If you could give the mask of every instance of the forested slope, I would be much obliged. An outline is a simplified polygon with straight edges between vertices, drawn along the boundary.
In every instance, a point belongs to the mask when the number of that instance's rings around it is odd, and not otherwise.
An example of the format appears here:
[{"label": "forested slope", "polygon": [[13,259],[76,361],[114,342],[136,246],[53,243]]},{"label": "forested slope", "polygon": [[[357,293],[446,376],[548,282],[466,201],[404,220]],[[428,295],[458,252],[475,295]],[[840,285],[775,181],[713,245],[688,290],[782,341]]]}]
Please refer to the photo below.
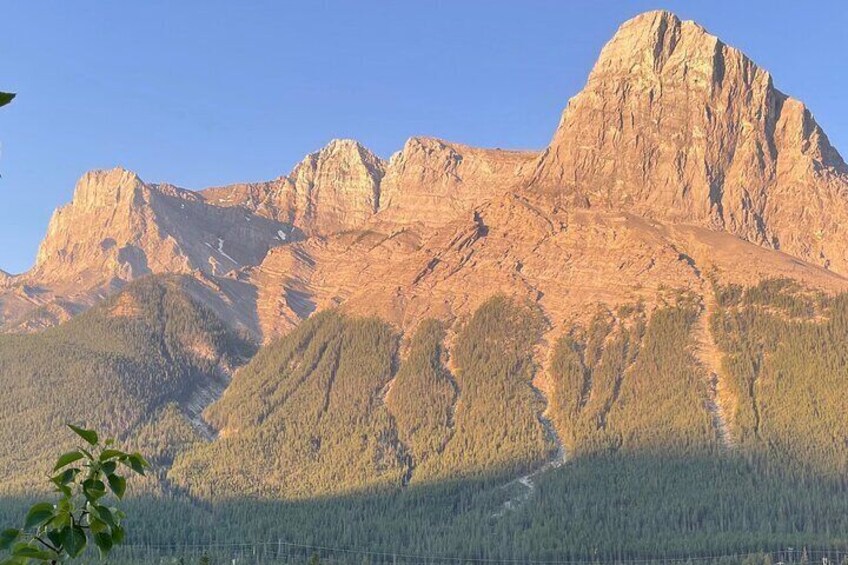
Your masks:
[{"label": "forested slope", "polygon": [[550,448],[537,417],[541,407],[530,385],[533,374],[532,347],[539,338],[544,319],[535,309],[498,296],[482,306],[458,331],[454,353],[455,376],[443,364],[442,354],[444,333],[437,321],[426,321],[417,331],[405,360],[398,362],[399,336],[386,324],[375,319],[355,319],[330,311],[314,316],[289,335],[265,347],[250,364],[239,372],[223,398],[208,410],[208,419],[221,430],[219,440],[190,450],[176,460],[170,478],[201,497],[252,495],[301,498],[382,488],[398,488],[414,483],[494,475],[509,476],[540,463]]},{"label": "forested slope", "polygon": [[723,363],[735,410],[731,416],[745,451],[790,468],[808,468],[828,476],[844,477],[848,468],[848,401],[845,396],[848,385],[848,295],[829,296],[809,291],[788,280],[771,280],[749,289],[732,286],[717,288],[718,308],[711,322],[713,332],[720,347],[725,354]]},{"label": "forested slope", "polygon": [[[187,418],[181,399],[222,360],[232,364],[249,348],[184,298],[177,281],[152,279],[64,326],[36,336],[3,337],[3,374],[13,396],[5,396],[3,432],[11,445],[44,452],[47,443],[24,435],[14,438],[12,398],[60,395],[52,412],[43,406],[16,417],[42,436],[58,429],[65,414],[113,430],[154,457],[169,495],[152,497],[146,491],[130,503],[133,517],[146,527],[133,528],[135,551],[180,556],[190,541],[228,559],[234,548],[254,543],[266,553],[280,541],[385,553],[492,559],[601,559],[698,555],[809,546],[848,549],[844,390],[848,364],[848,299],[811,292],[786,281],[769,281],[751,289],[717,285],[710,330],[721,354],[723,394],[732,396],[729,427],[736,440],[732,448],[722,443],[709,412],[710,380],[695,354],[695,328],[703,319],[705,298],[684,292],[653,308],[640,303],[614,309],[594,304],[587,322],[551,330],[540,310],[525,302],[497,296],[451,326],[429,319],[406,337],[383,321],[326,311],[313,316],[287,336],[262,348],[236,375],[223,397],[205,412],[218,436],[210,441]],[[545,399],[532,386],[540,368],[536,345],[553,340]],[[568,458],[562,468],[543,467],[557,448],[540,417],[545,410]],[[515,480],[542,467],[530,487]],[[20,473],[14,459],[5,455],[6,473]],[[8,497],[0,512],[10,512],[18,502]],[[7,481],[6,490],[19,492],[23,482]],[[83,391],[96,410],[84,413]],[[222,351],[215,362],[198,351]],[[98,364],[92,369],[72,351]]]},{"label": "forested slope", "polygon": [[51,459],[65,438],[60,435],[66,421],[80,423],[129,441],[138,440],[155,461],[166,463],[179,444],[177,437],[189,442],[198,438],[197,430],[186,419],[196,411],[206,391],[222,388],[227,382],[227,372],[254,352],[254,346],[232,333],[215,316],[189,299],[183,288],[184,280],[178,277],[140,279],[109,300],[62,325],[37,334],[0,336],[0,471],[3,491],[14,492],[41,480],[41,470],[32,469],[32,460]]}]

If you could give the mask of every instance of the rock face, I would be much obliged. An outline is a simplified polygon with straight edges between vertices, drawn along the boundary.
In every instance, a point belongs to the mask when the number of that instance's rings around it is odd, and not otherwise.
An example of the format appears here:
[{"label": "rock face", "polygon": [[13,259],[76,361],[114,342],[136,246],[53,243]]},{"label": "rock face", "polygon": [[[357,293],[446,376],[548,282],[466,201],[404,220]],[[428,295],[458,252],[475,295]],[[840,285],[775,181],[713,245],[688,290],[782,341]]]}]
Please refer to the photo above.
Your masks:
[{"label": "rock face", "polygon": [[395,154],[389,162],[381,188],[381,208],[384,212],[383,219],[389,219],[402,224],[420,222],[428,226],[438,226],[446,224],[470,212],[473,207],[493,197],[518,187],[522,181],[522,174],[526,166],[532,163],[536,153],[483,149],[445,142],[432,138],[413,138],[407,141],[402,151]]},{"label": "rock face", "polygon": [[294,191],[296,207],[293,222],[310,232],[331,233],[359,227],[380,208],[380,182],[385,172],[383,162],[357,142],[350,140],[333,141],[321,150],[308,156],[295,168],[290,176]]},{"label": "rock face", "polygon": [[308,235],[325,235],[360,228],[379,211],[381,221],[392,221],[398,224],[420,223],[432,227],[443,225],[469,213],[473,207],[490,198],[520,186],[537,153],[475,148],[431,138],[414,137],[386,163],[357,142],[350,140],[335,140],[319,151],[309,155],[288,175],[266,183],[241,184],[203,190],[202,195],[207,202],[221,206],[243,206],[258,214],[292,224]]},{"label": "rock face", "polygon": [[532,185],[576,206],[621,209],[664,221],[693,223],[730,232],[744,238],[846,272],[845,235],[838,225],[846,213],[845,196],[848,185],[848,169],[804,105],[775,89],[771,76],[735,49],[724,44],[692,21],[683,22],[669,12],[649,12],[626,22],[604,48],[584,90],[570,100],[551,143],[536,164]]},{"label": "rock face", "polygon": [[148,185],[134,173],[118,168],[107,171],[93,171],[84,175],[77,184],[72,202],[54,212],[32,270],[16,277],[5,277],[0,280],[0,328],[6,331],[34,331],[60,323],[119,289],[126,283],[145,275],[171,273],[192,275],[214,292],[197,294],[235,326],[251,331],[255,317],[239,310],[252,308],[244,305],[249,297],[236,281],[239,271],[262,261],[270,248],[286,239],[295,239],[299,235],[288,225],[253,213],[245,208],[212,206],[196,193],[168,185]]},{"label": "rock face", "polygon": [[96,171],[85,174],[77,185],[72,202],[54,213],[38,253],[35,266],[28,277],[46,284],[89,276],[100,280],[114,278],[127,281],[149,273],[192,273],[198,271],[213,275],[221,275],[246,265],[257,265],[279,237],[278,232],[288,227],[239,209],[209,206],[195,193],[166,185],[147,185],[134,173],[119,168],[108,171]]},{"label": "rock face", "polygon": [[593,311],[592,304],[662,304],[671,292],[709,293],[708,273],[726,282],[752,284],[769,277],[790,277],[828,292],[847,289],[848,256],[848,168],[804,106],[776,90],[769,74],[693,22],[684,22],[668,12],[648,12],[624,24],[604,49],[583,90],[569,102],[549,147],[540,153],[480,149],[426,137],[414,137],[386,163],[354,140],[336,140],[308,156],[289,173],[267,182],[238,184],[192,192],[169,185],[150,185],[124,169],[87,173],[79,183],[72,202],[55,213],[32,272],[12,277],[0,272],[0,330],[29,331],[59,323],[141,275],[152,273],[192,274],[198,285],[185,287],[230,322],[266,339],[287,332],[315,311],[337,306],[354,313],[378,315],[406,331],[427,317],[451,320],[464,317],[495,293],[512,294],[538,303],[554,326]]},{"label": "rock face", "polygon": [[225,206],[240,205],[269,218],[295,225],[307,234],[329,234],[359,227],[380,208],[380,183],[385,171],[385,163],[355,140],[334,140],[322,149],[309,155],[288,175],[272,182],[207,189],[202,194],[209,203]]}]

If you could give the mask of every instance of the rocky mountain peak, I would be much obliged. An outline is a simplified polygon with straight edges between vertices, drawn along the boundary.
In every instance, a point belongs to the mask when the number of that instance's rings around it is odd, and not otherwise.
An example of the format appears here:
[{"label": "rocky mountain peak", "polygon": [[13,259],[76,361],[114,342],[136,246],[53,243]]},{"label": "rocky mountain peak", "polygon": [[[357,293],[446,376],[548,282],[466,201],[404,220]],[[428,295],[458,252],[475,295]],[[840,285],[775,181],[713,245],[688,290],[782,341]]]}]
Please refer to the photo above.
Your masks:
[{"label": "rocky mountain peak", "polygon": [[288,177],[293,185],[296,223],[309,233],[330,233],[359,226],[380,208],[380,183],[385,171],[385,163],[357,141],[346,139],[335,139],[320,150],[307,156],[292,172]]},{"label": "rocky mountain peak", "polygon": [[[569,101],[550,145],[538,160],[529,184],[536,192],[546,192],[575,206],[626,210],[654,220],[692,223],[730,232],[752,242],[784,250],[825,265],[845,262],[836,242],[844,238],[824,201],[845,207],[844,199],[837,196],[848,182],[844,163],[804,105],[775,89],[771,76],[737,49],[727,46],[694,22],[683,21],[667,11],[645,13],[624,23],[603,49],[584,89]],[[808,216],[814,217],[810,232],[799,233],[797,226]]]},{"label": "rocky mountain peak", "polygon": [[[337,139],[304,158],[290,173],[269,181],[218,187],[195,193],[167,184],[147,184],[125,168],[89,172],[79,181],[72,202],[55,213],[32,272],[11,278],[0,273],[0,281],[13,291],[0,294],[0,314],[13,321],[46,297],[78,295],[67,303],[90,304],[106,284],[131,280],[146,273],[183,273],[209,281],[249,325],[277,328],[277,315],[290,327],[316,309],[345,302],[361,291],[361,303],[371,308],[385,296],[392,309],[404,305],[404,289],[414,288],[441,264],[452,290],[445,307],[461,296],[526,282],[536,276],[588,287],[608,258],[631,252],[630,267],[620,286],[659,278],[651,266],[660,263],[666,287],[697,285],[683,256],[693,255],[674,239],[691,228],[713,262],[716,248],[732,249],[725,265],[749,252],[737,238],[848,275],[848,234],[843,227],[848,216],[848,170],[805,105],[777,91],[768,72],[696,24],[662,11],[645,13],[623,24],[601,53],[582,91],[570,100],[549,146],[541,153],[476,148],[431,137],[412,137],[387,163],[353,139]],[[763,258],[762,273],[783,275],[787,262]],[[669,238],[659,263],[654,245]],[[556,300],[564,289],[536,290]],[[608,302],[615,298],[605,286],[598,290]],[[589,240],[592,250],[574,251]],[[251,295],[262,304],[252,311]],[[467,267],[460,279],[452,274]]]},{"label": "rocky mountain peak", "polygon": [[[666,11],[650,11],[637,16],[622,24],[614,36],[603,48],[590,77],[590,82],[610,73],[624,72],[645,78],[661,75],[667,63],[674,65],[682,62],[677,60],[685,57],[688,70],[697,74],[699,79],[710,78],[704,85],[721,81],[721,51],[727,47],[717,38],[693,21],[682,21],[673,13]],[[739,51],[730,48],[733,57],[745,57]],[[768,73],[763,73],[759,79],[768,80]]]},{"label": "rocky mountain peak", "polygon": [[471,208],[517,186],[520,182],[522,170],[536,157],[536,153],[476,148],[431,137],[413,137],[406,142],[402,150],[394,154],[390,159],[382,185],[381,210],[385,210],[382,217],[398,222],[418,222],[431,226],[442,225],[470,212]]},{"label": "rocky mountain peak", "polygon": [[271,246],[280,243],[281,233],[288,234],[288,227],[277,222],[252,216],[245,209],[220,207],[207,204],[195,193],[167,184],[147,184],[134,173],[122,168],[85,173],[77,184],[72,201],[54,213],[38,252],[35,267],[21,279],[42,285],[60,287],[70,284],[75,288],[88,289],[110,284],[114,281],[129,281],[149,273],[202,273],[221,276],[247,266],[258,264]]},{"label": "rocky mountain peak", "polygon": [[85,173],[76,184],[73,200],[71,205],[84,208],[111,207],[122,201],[131,202],[138,191],[145,186],[137,174],[121,167],[117,167],[109,170],[95,170]]}]

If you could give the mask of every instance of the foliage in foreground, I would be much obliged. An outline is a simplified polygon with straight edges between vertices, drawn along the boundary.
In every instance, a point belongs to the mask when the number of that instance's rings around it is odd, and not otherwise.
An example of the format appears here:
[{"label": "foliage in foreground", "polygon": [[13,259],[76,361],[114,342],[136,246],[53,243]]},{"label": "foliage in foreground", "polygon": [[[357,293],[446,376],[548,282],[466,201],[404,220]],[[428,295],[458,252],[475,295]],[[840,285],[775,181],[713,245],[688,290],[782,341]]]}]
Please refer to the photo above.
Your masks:
[{"label": "foliage in foreground", "polygon": [[126,477],[120,472],[119,465],[142,476],[149,465],[139,453],[126,453],[114,447],[114,440],[108,439],[101,443],[96,431],[68,425],[89,447],[79,447],[60,456],[55,465],[50,480],[59,496],[58,502],[39,502],[30,507],[22,529],[8,529],[0,533],[0,550],[9,552],[9,556],[0,563],[4,565],[24,565],[35,562],[57,563],[79,557],[90,543],[96,545],[102,558],[124,540],[125,533],[121,523],[126,514],[114,506],[106,506],[109,490],[119,499],[123,499],[127,486]]}]

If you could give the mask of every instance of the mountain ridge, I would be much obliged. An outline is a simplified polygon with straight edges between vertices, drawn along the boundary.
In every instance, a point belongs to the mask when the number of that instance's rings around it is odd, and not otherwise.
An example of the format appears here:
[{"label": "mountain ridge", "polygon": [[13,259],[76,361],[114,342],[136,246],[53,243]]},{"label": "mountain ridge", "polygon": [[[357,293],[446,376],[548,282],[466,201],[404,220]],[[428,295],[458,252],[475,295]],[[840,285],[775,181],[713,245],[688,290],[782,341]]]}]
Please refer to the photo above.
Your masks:
[{"label": "mountain ridge", "polygon": [[[766,247],[785,250],[803,259],[845,273],[844,234],[834,217],[845,218],[848,189],[848,169],[804,104],[775,89],[771,76],[734,47],[730,47],[693,22],[684,22],[666,10],[642,14],[624,23],[603,49],[584,89],[569,101],[551,144],[539,159],[531,184],[554,193],[556,197],[577,206],[628,208],[641,215],[663,221],[688,222],[728,232]],[[809,226],[808,233],[798,233],[799,224]]]},{"label": "mountain ridge", "polygon": [[548,147],[540,152],[482,149],[428,137],[412,137],[387,161],[353,140],[333,140],[274,180],[189,191],[166,183],[152,184],[121,168],[84,174],[70,203],[56,212],[32,272],[0,280],[0,403],[0,484],[8,495],[26,494],[35,474],[20,453],[45,453],[53,424],[63,418],[103,430],[152,457],[157,472],[139,487],[137,547],[153,545],[139,562],[178,560],[174,552],[210,539],[219,561],[247,557],[248,540],[259,540],[248,560],[280,559],[283,539],[371,548],[378,559],[523,561],[688,558],[772,547],[843,547],[848,515],[848,413],[844,409],[848,355],[848,283],[841,225],[848,217],[844,164],[804,106],[776,90],[768,73],[700,27],[661,10],[626,21],[603,50],[585,88],[570,101]]},{"label": "mountain ridge", "polygon": [[[621,280],[621,292],[655,302],[657,297],[636,288],[651,271],[669,287],[688,288],[690,265],[678,270],[674,256],[690,256],[689,243],[699,248],[698,269],[705,272],[720,263],[724,275],[751,283],[790,272],[819,288],[838,289],[848,266],[848,237],[838,226],[848,215],[848,174],[844,163],[804,105],[774,89],[770,74],[702,28],[667,11],[653,11],[625,21],[602,50],[584,88],[569,101],[549,146],[540,152],[476,148],[429,137],[412,137],[386,161],[352,139],[336,139],[307,156],[288,173],[272,180],[188,191],[168,184],[149,184],[125,169],[86,173],[79,182],[72,202],[56,211],[31,272],[1,279],[0,328],[36,329],[58,323],[140,276],[152,273],[188,273],[221,297],[216,311],[265,339],[287,332],[315,310],[338,305],[414,325],[423,311],[440,311],[439,319],[452,319],[486,297],[480,260],[491,261],[490,280],[500,280],[498,289],[560,303],[564,288],[543,288],[549,272],[571,273],[576,304],[611,294],[595,287],[588,262],[602,273],[613,256],[628,247],[653,266]],[[414,290],[442,267],[450,254],[457,258],[441,306]],[[724,233],[827,269],[833,278],[812,268],[799,271],[779,255],[756,252],[715,234]],[[755,258],[757,277],[735,272],[729,248]],[[583,257],[585,268],[557,261],[565,249],[565,257]],[[534,257],[546,244],[551,255],[541,263]],[[551,303],[556,320],[572,315]],[[626,233],[637,246],[613,244]],[[39,310],[46,314],[27,323],[19,321]],[[581,244],[579,237],[594,237],[594,247]],[[618,260],[618,271],[635,257]],[[657,259],[665,247],[669,261]]]}]

